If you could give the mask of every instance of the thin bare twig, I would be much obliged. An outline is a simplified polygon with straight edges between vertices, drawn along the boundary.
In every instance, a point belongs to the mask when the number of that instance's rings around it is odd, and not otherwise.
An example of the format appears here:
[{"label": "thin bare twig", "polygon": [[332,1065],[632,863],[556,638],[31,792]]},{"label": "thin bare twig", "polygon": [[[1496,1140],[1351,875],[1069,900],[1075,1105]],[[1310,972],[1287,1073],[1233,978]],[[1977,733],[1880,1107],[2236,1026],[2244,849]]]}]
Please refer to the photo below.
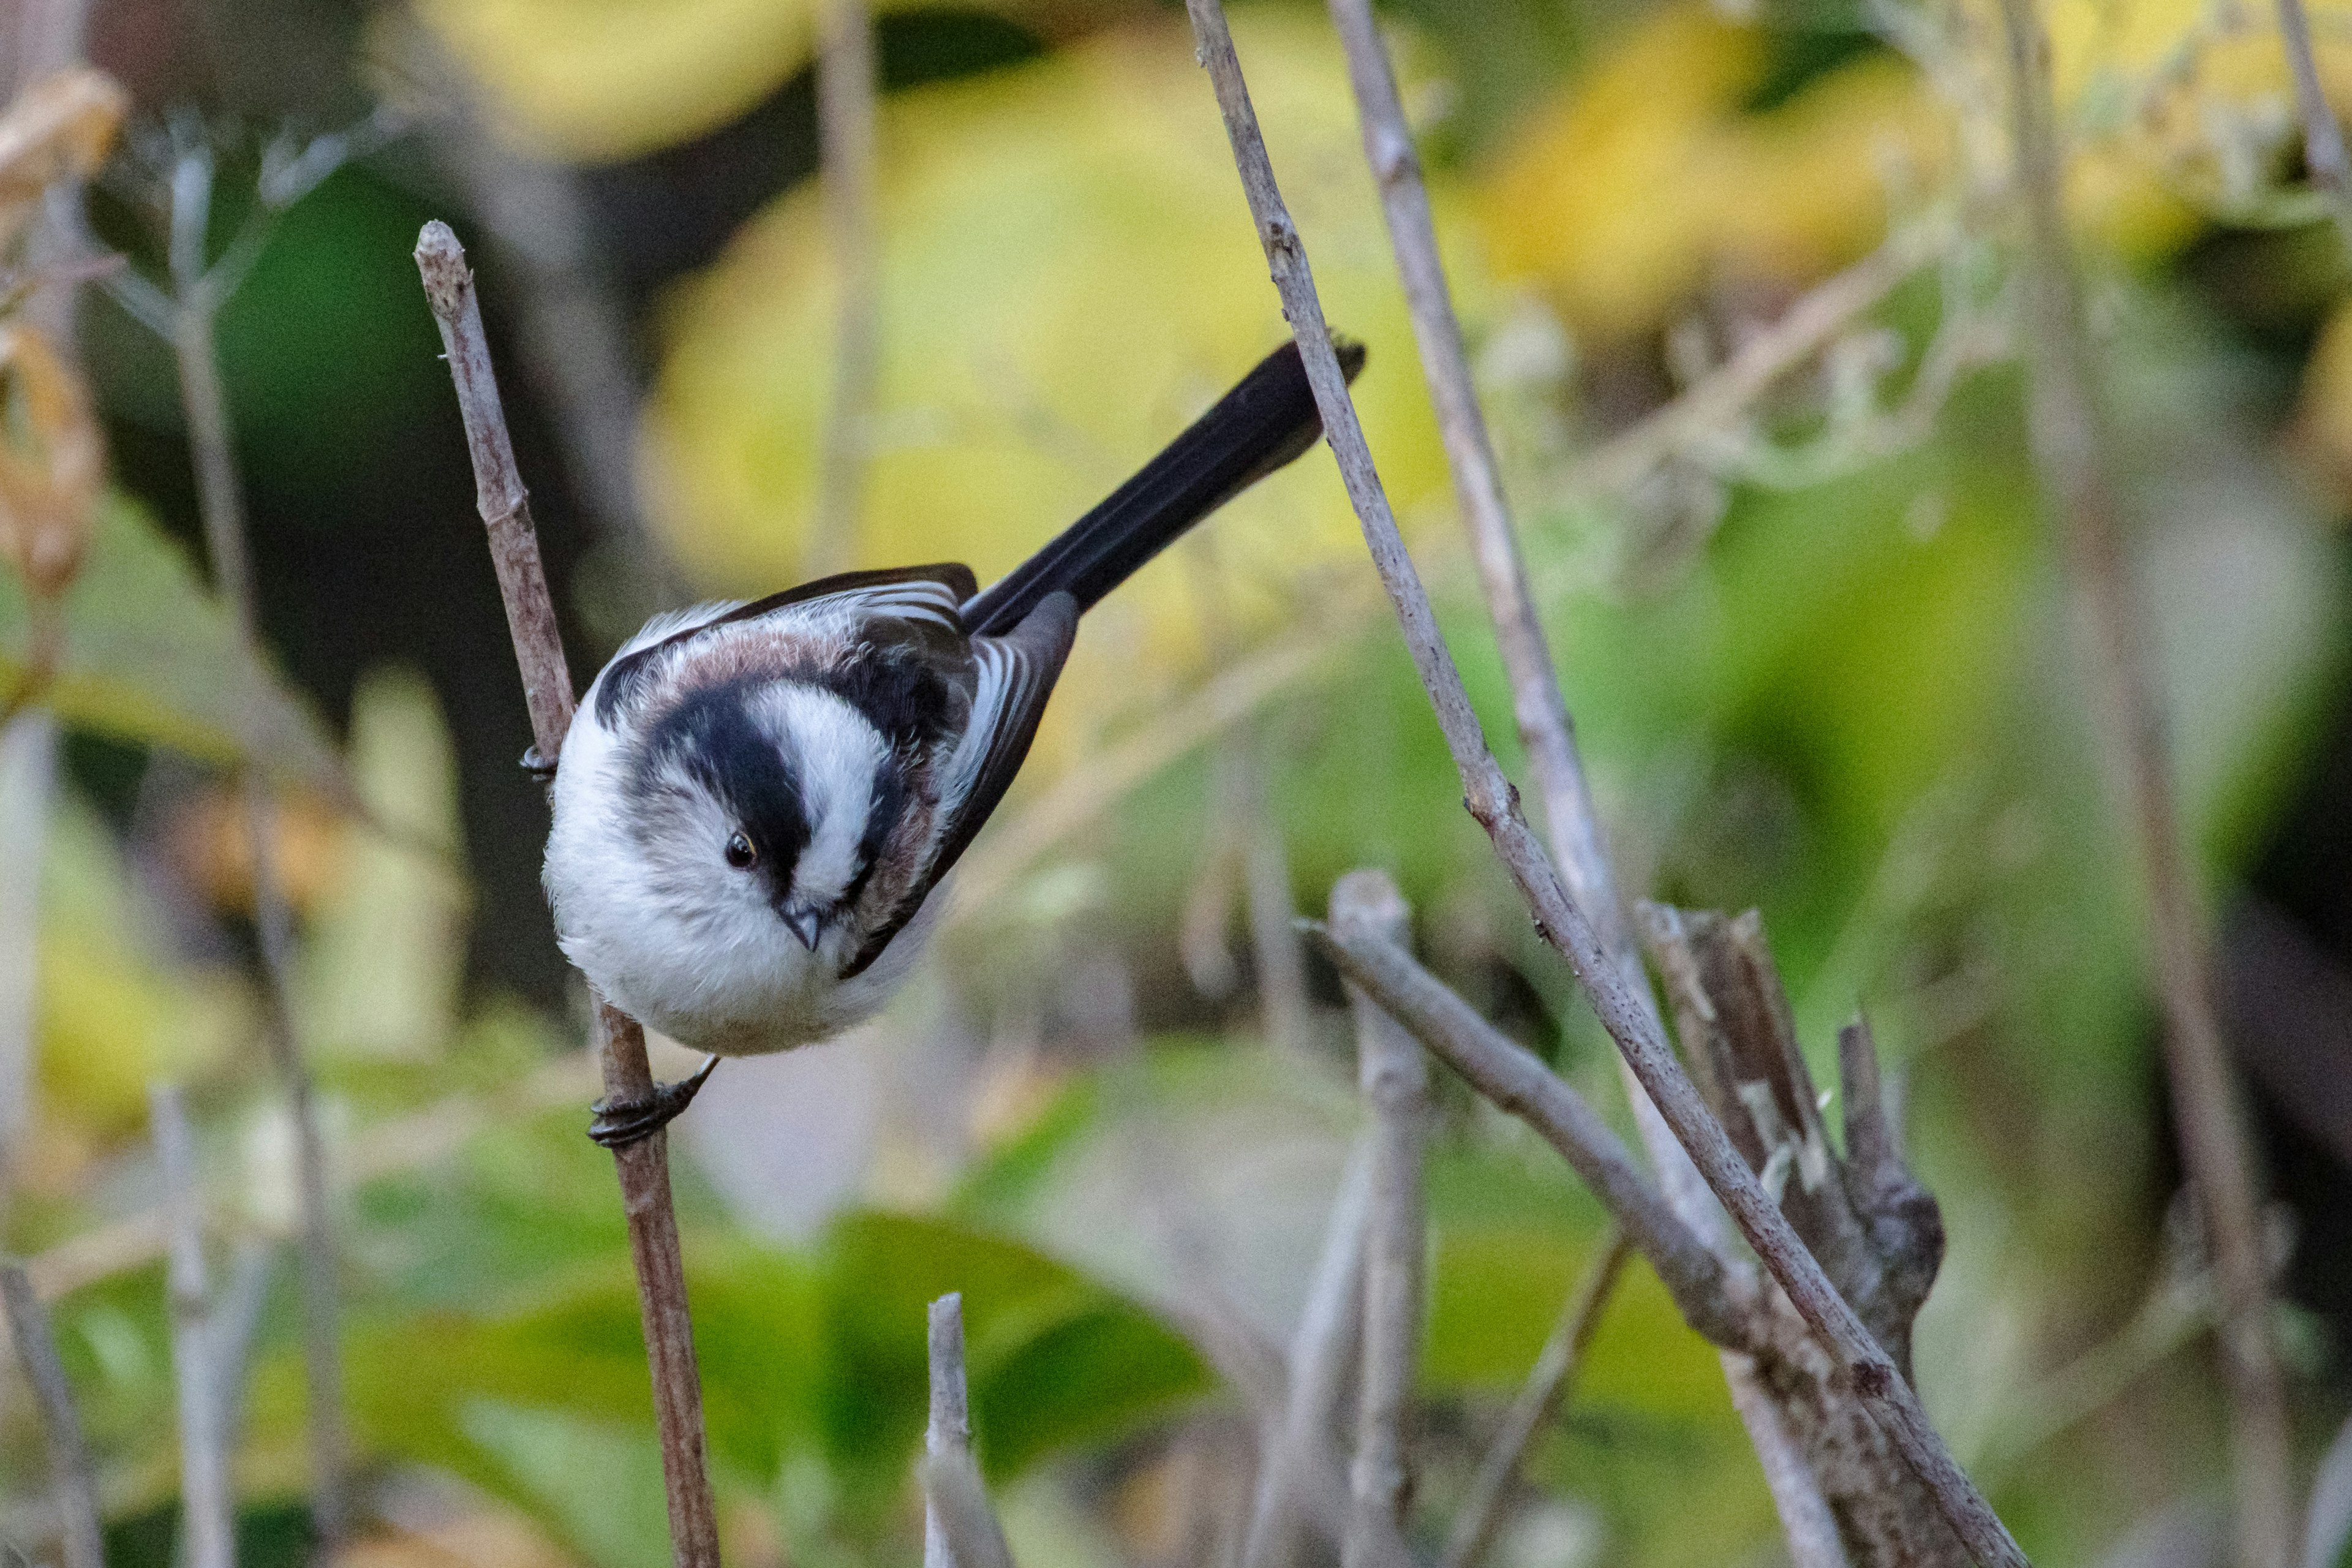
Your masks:
[{"label": "thin bare twig", "polygon": [[21,1367],[40,1412],[53,1474],[53,1489],[66,1568],[104,1568],[102,1535],[94,1468],[60,1360],[49,1321],[23,1264],[14,1258],[0,1258],[0,1307],[4,1307]]},{"label": "thin bare twig", "polygon": [[1212,79],[1247,199],[1349,497],[1464,785],[1465,805],[1494,842],[1499,858],[1529,906],[1540,934],[1568,960],[1601,1020],[1658,1109],[1750,1244],[1931,1493],[1960,1538],[1988,1568],[2013,1568],[2026,1559],[1950,1455],[1906,1383],[1833,1288],[1711,1117],[1668,1047],[1655,1016],[1639,1003],[1533,837],[1492,754],[1394,519],[1351,403],[1298,233],[1280,195],[1219,0],[1186,0],[1201,58]]},{"label": "thin bare twig", "polygon": [[1780,377],[1811,355],[1890,293],[1951,242],[1949,226],[1930,220],[1900,227],[1872,253],[1800,296],[1779,318],[1751,336],[1721,365],[1584,458],[1575,470],[1575,488],[1586,493],[1621,495],[1633,490],[1671,458],[1730,424]]},{"label": "thin bare twig", "polygon": [[158,1083],[150,1089],[152,1131],[165,1192],[170,1246],[167,1272],[181,1448],[182,1510],[184,1560],[190,1568],[235,1568],[235,1513],[226,1433],[220,1422],[225,1369],[217,1365],[198,1181],[192,1137],[177,1089]]},{"label": "thin bare twig", "polygon": [[1660,1278],[1689,1326],[1718,1346],[1748,1348],[1749,1337],[1741,1305],[1727,1288],[1726,1266],[1677,1216],[1639,1169],[1629,1152],[1595,1109],[1538,1058],[1486,1022],[1463,999],[1392,943],[1361,932],[1309,923],[1307,929],[1345,977],[1498,1108],[1524,1121],[1557,1150],[1622,1226]]},{"label": "thin bare twig", "polygon": [[[257,941],[262,966],[265,1040],[294,1128],[301,1234],[300,1269],[313,1528],[329,1556],[350,1530],[331,1192],[313,1080],[296,1027],[289,993],[292,917],[275,863],[275,803],[251,743],[239,779],[250,849]],[[173,167],[170,190],[172,294],[169,339],[174,354],[197,482],[198,502],[215,582],[249,657],[262,656],[244,496],[215,339],[215,320],[226,292],[205,249],[214,177],[212,160],[202,148],[189,148]]]},{"label": "thin bare twig", "polygon": [[[520,671],[538,753],[550,765],[557,761],[576,704],[528,504],[506,426],[471,274],[454,232],[437,219],[424,226],[415,253],[422,281],[440,330],[466,427],[482,515]],[[663,1131],[614,1151],[636,1276],[663,1462],[676,1568],[719,1568],[715,1505],[709,1475],[699,1382]],[[596,1007],[595,1040],[607,1098],[617,1104],[642,1100],[653,1094],[654,1082],[640,1026],[600,998]]]},{"label": "thin bare twig", "polygon": [[[1422,1170],[1430,1100],[1426,1062],[1411,1035],[1371,1001],[1357,993],[1349,997],[1356,1017],[1360,1089],[1371,1117],[1371,1158],[1363,1268],[1361,1348],[1356,1447],[1351,1473],[1351,1515],[1341,1560],[1346,1568],[1357,1568],[1379,1531],[1402,1529],[1409,1485],[1404,1428],[1413,1391],[1422,1324],[1425,1213]],[[1410,910],[1391,878],[1379,870],[1358,870],[1340,878],[1329,900],[1330,923],[1336,931],[1400,946],[1410,940]]]},{"label": "thin bare twig", "polygon": [[2327,100],[2316,64],[2309,20],[2302,0],[2278,0],[2279,23],[2283,44],[2291,64],[2299,111],[2304,124],[2307,175],[2326,193],[2330,213],[2344,246],[2352,250],[2352,159],[2347,154],[2342,129]]},{"label": "thin bare twig", "polygon": [[1632,1247],[1622,1226],[1612,1222],[1595,1256],[1566,1301],[1530,1372],[1480,1464],[1466,1498],[1455,1515],[1441,1561],[1441,1568],[1474,1568],[1502,1517],[1501,1506],[1517,1479],[1521,1462],[1537,1432],[1551,1420],[1574,1383],[1584,1352],[1596,1330]]},{"label": "thin bare twig", "polygon": [[1370,1136],[1368,1131],[1356,1142],[1335,1194],[1320,1251],[1287,1355],[1288,1382],[1281,1416],[1264,1434],[1253,1503],[1238,1561],[1239,1568],[1262,1568],[1290,1560],[1290,1530],[1301,1476],[1328,1452],[1337,1407],[1357,1336],[1366,1216],[1370,1196]]},{"label": "thin bare twig", "polygon": [[929,1401],[921,1477],[925,1500],[924,1568],[1011,1568],[1011,1557],[1000,1527],[990,1506],[971,1447],[961,1293],[950,1293],[929,1303],[928,1319]]},{"label": "thin bare twig", "polygon": [[2072,595],[2087,635],[2088,683],[2140,863],[2151,973],[2164,1007],[2167,1074],[2188,1182],[2196,1194],[2222,1297],[2221,1363],[2231,1415],[2238,1557],[2244,1568],[2289,1568],[2296,1531],[2285,1385],[2272,1337],[2269,1280],[2263,1243],[2262,1184],[2215,1010],[2210,948],[2198,908],[2194,872],[2181,827],[2166,721],[2124,540],[2123,503],[2116,487],[2063,206],[2061,154],[2047,78],[2047,43],[2030,0],[2002,0],[2018,182],[2027,212],[2031,445],[2063,542]]},{"label": "thin bare twig", "polygon": [[844,569],[854,557],[869,441],[868,429],[879,365],[879,264],[877,206],[877,73],[874,32],[867,0],[825,0],[817,68],[823,186],[838,297],[833,394],[821,456],[820,489],[803,559],[803,576],[814,578]]},{"label": "thin bare twig", "polygon": [[[1529,766],[1554,862],[1638,1004],[1658,1016],[1615,877],[1553,659],[1534,602],[1447,281],[1417,152],[1369,0],[1329,0],[1349,63],[1367,159],[1374,174],[1465,529],[1511,687],[1515,721]],[[1584,484],[1630,490],[1704,428],[1704,419],[1727,417],[1895,286],[1916,262],[1908,249],[1877,255],[1805,297],[1733,362],[1587,461],[1580,472]],[[1802,1457],[1793,1450],[1764,1452],[1787,1435],[1739,1361],[1726,1360],[1724,1371],[1762,1464],[1801,1568],[1835,1568],[1836,1557],[1812,1548],[1806,1521],[1826,1513]],[[1721,1247],[1721,1221],[1703,1183],[1629,1068],[1620,1064],[1639,1133],[1674,1212],[1706,1244]]]}]

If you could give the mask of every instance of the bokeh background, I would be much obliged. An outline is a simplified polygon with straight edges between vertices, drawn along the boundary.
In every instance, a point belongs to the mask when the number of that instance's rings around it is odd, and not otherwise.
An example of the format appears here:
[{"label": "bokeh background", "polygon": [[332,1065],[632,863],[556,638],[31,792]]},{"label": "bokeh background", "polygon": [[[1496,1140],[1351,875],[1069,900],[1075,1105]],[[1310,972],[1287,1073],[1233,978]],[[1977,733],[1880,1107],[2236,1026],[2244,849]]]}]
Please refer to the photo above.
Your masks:
[{"label": "bokeh background", "polygon": [[[0,783],[0,946],[31,955],[2,1020],[7,1250],[34,1258],[101,1462],[113,1562],[166,1563],[176,1517],[170,1359],[145,1086],[185,1084],[219,1235],[284,1237],[290,1137],[258,1040],[250,853],[225,764],[259,713],[282,790],[277,851],[299,912],[298,1016],[320,1075],[338,1177],[354,1436],[368,1531],[352,1562],[644,1564],[667,1550],[627,1251],[608,1160],[581,1137],[584,1003],[554,951],[535,875],[545,808],[437,338],[409,260],[419,224],[456,224],[481,270],[486,309],[575,672],[583,680],[646,613],[795,581],[816,550],[1005,570],[1146,458],[1286,331],[1181,9],[1142,0],[884,5],[877,21],[880,353],[862,503],[840,540],[815,514],[840,294],[816,176],[815,9],[806,0],[93,0],[91,62],[128,89],[125,148],[89,188],[96,237],[158,274],[161,153],[214,149],[215,242],[245,223],[275,141],[350,133],[352,154],[268,224],[218,323],[268,658],[256,668],[207,590],[182,396],[169,350],[100,279],[76,321],[112,477],[79,581],[51,715],[26,718]],[[2039,1563],[2221,1562],[2228,1479],[2206,1261],[2187,1222],[2146,981],[2129,848],[2105,790],[2056,552],[2026,458],[1998,18],[1977,0],[1406,0],[1385,9],[1532,571],[1624,882],[1683,905],[1762,910],[1810,1051],[1866,1007],[1903,1089],[1915,1160],[1944,1206],[1949,1258],[1919,1328],[1919,1380],[1953,1446]],[[923,1300],[965,1292],[981,1453],[1026,1568],[1224,1562],[1249,1495],[1247,1416],[1190,1335],[1229,1314],[1280,1342],[1296,1314],[1358,1110],[1337,984],[1288,931],[1334,878],[1379,864],[1402,881],[1428,962],[1581,1087],[1622,1115],[1608,1043],[1528,928],[1460,795],[1328,458],[1318,453],[1233,505],[1090,618],[1023,786],[966,862],[954,920],[920,982],[851,1040],[732,1066],[680,1125],[677,1171],[730,1562],[884,1565],[918,1560]],[[2344,1419],[2352,1329],[2352,686],[2341,521],[2352,503],[2352,266],[2305,182],[2284,58],[2267,8],[2236,0],[2054,0],[2048,14],[2083,264],[2223,992],[2275,1202],[2283,1337],[2307,1458]],[[1639,1264],[1607,1316],[1573,1401],[1534,1453],[1497,1567],[1772,1562],[1770,1504],[1708,1351]],[[1374,450],[1499,749],[1509,706],[1465,554],[1337,44],[1319,6],[1238,7],[1234,30],[1335,321],[1371,347],[1358,391]],[[1433,1540],[1604,1221],[1548,1151],[1448,1082],[1433,1161],[1418,1531]],[[265,1304],[237,1462],[245,1563],[302,1552],[299,1314],[289,1266]],[[22,1386],[0,1390],[0,1535],[35,1539],[45,1499],[39,1433]],[[2352,109],[2352,10],[2315,11],[2321,67]],[[32,633],[21,588],[0,580],[0,667],[22,667]],[[1710,405],[1736,356],[1780,352],[1781,373]]]}]

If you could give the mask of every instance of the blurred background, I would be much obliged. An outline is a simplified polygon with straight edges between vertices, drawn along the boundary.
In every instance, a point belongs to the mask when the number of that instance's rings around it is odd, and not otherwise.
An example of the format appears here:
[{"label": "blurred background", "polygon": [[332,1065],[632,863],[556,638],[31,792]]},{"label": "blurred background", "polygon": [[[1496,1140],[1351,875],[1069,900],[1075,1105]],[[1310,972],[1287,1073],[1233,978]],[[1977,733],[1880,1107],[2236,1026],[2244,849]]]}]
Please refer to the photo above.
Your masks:
[{"label": "blurred background", "polygon": [[[751,596],[824,564],[971,563],[984,582],[1115,485],[1286,333],[1181,9],[1155,0],[883,4],[874,22],[882,91],[870,257],[828,228],[811,0],[89,0],[89,62],[128,93],[121,145],[87,183],[88,255],[70,331],[108,459],[41,701],[0,742],[0,1150],[5,1249],[32,1259],[99,1459],[110,1562],[172,1561],[179,1471],[147,1084],[185,1087],[214,1234],[285,1249],[294,1143],[261,1040],[251,841],[227,765],[248,745],[279,788],[272,851],[295,912],[291,992],[335,1172],[352,1438],[364,1527],[345,1560],[392,1567],[660,1562],[667,1547],[628,1255],[608,1159],[583,1138],[584,1000],[556,952],[536,879],[545,809],[451,391],[410,257],[419,224],[446,217],[478,269],[575,678],[583,681],[648,613],[709,596]],[[2226,1555],[2226,1430],[2210,1331],[2214,1293],[2182,1198],[2130,850],[2103,778],[2053,535],[2025,453],[2015,221],[1997,13],[1978,0],[1400,0],[1383,10],[1543,612],[1624,886],[1678,904],[1758,910],[1829,1082],[1835,1027],[1864,1007],[1899,1086],[1914,1158],[1951,1246],[1918,1351],[1927,1405],[2029,1551],[2043,1563],[2187,1565]],[[1244,1403],[1209,1370],[1200,1325],[1239,1322],[1280,1343],[1304,1292],[1358,1114],[1340,990],[1288,925],[1339,872],[1388,868],[1431,965],[1624,1123],[1612,1053],[1482,837],[1370,572],[1342,489],[1319,451],[1228,508],[1090,617],[1024,782],[965,863],[952,921],[922,978],[881,1022],[836,1045],[727,1068],[678,1128],[675,1162],[730,1562],[911,1564],[925,1300],[961,1289],[982,1459],[1025,1568],[1227,1562],[1252,1484]],[[2352,669],[2342,519],[2352,505],[2352,266],[2305,178],[2285,60],[2268,8],[2241,0],[2053,0],[2069,213],[2132,507],[2132,544],[2220,957],[2222,1005],[2276,1205],[2282,1341],[2307,1460],[2352,1405]],[[1492,1552],[1497,1568],[1782,1560],[1771,1504],[1711,1353],[1637,1262]],[[1327,16],[1305,2],[1237,6],[1233,22],[1273,153],[1335,323],[1370,346],[1358,394],[1370,441],[1496,744],[1517,774],[1504,687]],[[1549,1151],[1447,1079],[1431,1158],[1432,1253],[1416,1531],[1434,1540],[1606,1219]],[[246,652],[209,584],[195,468],[173,346],[151,320],[173,246],[226,258],[219,358],[265,657]],[[290,1261],[266,1275],[236,1462],[242,1559],[292,1563],[305,1549],[299,1312]],[[0,1388],[0,1532],[36,1554],[53,1527],[40,1432],[24,1386]],[[876,322],[860,484],[828,504],[824,476],[845,300]],[[42,605],[0,573],[0,678],[37,665]],[[2352,110],[2352,7],[2315,12],[2320,66]],[[210,203],[192,222],[178,172],[208,159]],[[0,15],[29,60],[42,7]]]}]

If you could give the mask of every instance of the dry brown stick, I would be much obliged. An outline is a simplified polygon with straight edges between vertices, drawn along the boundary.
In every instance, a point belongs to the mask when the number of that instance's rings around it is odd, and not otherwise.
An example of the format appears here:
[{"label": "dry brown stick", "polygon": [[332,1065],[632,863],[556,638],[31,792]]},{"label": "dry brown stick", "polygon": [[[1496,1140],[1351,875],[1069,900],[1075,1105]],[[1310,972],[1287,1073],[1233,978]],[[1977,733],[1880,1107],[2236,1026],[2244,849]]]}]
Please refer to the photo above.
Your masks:
[{"label": "dry brown stick", "polygon": [[[295,1133],[305,1377],[313,1527],[323,1552],[331,1556],[350,1529],[336,1258],[327,1156],[311,1073],[296,1028],[289,994],[291,916],[275,861],[275,810],[271,789],[252,748],[238,773],[250,853],[257,942],[263,973],[264,1037]],[[248,555],[245,500],[215,338],[216,315],[223,300],[204,250],[213,168],[209,156],[184,155],[172,173],[171,336],[195,470],[200,512],[217,592],[227,604],[238,636],[251,659],[263,660],[255,588]]]},{"label": "dry brown stick", "polygon": [[1473,1479],[1469,1493],[1454,1517],[1439,1568],[1473,1568],[1503,1515],[1501,1505],[1517,1476],[1520,1464],[1537,1432],[1549,1422],[1573,1384],[1584,1352],[1596,1330],[1632,1247],[1622,1225],[1612,1224],[1596,1255],[1574,1288]]},{"label": "dry brown stick", "polygon": [[1987,1568],[2011,1568],[2026,1561],[2006,1529],[1958,1467],[1909,1387],[1748,1170],[1675,1059],[1654,1013],[1643,1008],[1574,903],[1518,811],[1517,799],[1490,751],[1383,491],[1340,369],[1301,240],[1280,195],[1219,0],[1186,0],[1200,58],[1210,73],[1241,179],[1277,290],[1299,347],[1327,435],[1371,554],[1464,785],[1465,805],[1493,840],[1498,858],[1531,909],[1539,934],[1567,959],[1602,1022],[1652,1100],[1743,1234],[1937,1503],[1959,1538]]},{"label": "dry brown stick", "polygon": [[[540,758],[556,763],[576,703],[527,500],[505,422],[473,280],[456,235],[437,219],[423,226],[415,254],[426,295],[438,324],[462,412],[493,564],[499,579]],[[637,1281],[663,1462],[676,1568],[716,1568],[719,1561],[715,1505],[709,1476],[699,1384],[678,1233],[669,1184],[666,1130],[614,1152]],[[598,999],[595,1039],[607,1100],[623,1105],[648,1099],[655,1089],[642,1030],[635,1020]]]},{"label": "dry brown stick", "polygon": [[1264,1568],[1290,1560],[1290,1531],[1301,1479],[1328,1449],[1334,1415],[1355,1343],[1367,1209],[1370,1201],[1370,1133],[1359,1137],[1334,1196],[1322,1246],[1286,1357],[1287,1381],[1281,1415],[1265,1427],[1253,1502],[1238,1560],[1239,1568]]},{"label": "dry brown stick", "polygon": [[2282,41],[2291,64],[2299,111],[2303,121],[2306,170],[2311,180],[2324,191],[2342,244],[2352,249],[2352,157],[2348,157],[2341,127],[2327,100],[2316,64],[2309,20],[2302,0],[2277,0]]},{"label": "dry brown stick", "polygon": [[821,453],[818,496],[803,559],[803,576],[818,577],[846,568],[855,554],[879,356],[879,264],[877,205],[877,73],[874,29],[867,0],[826,0],[823,12],[817,78],[823,189],[838,299],[832,398]]},{"label": "dry brown stick", "polygon": [[102,1535],[94,1468],[56,1344],[50,1321],[21,1260],[0,1257],[0,1307],[4,1307],[20,1365],[40,1413],[53,1475],[53,1488],[65,1568],[104,1568]]},{"label": "dry brown stick", "polygon": [[221,1426],[223,1368],[217,1364],[204,1239],[200,1192],[191,1133],[177,1088],[159,1083],[150,1089],[152,1131],[165,1194],[169,1242],[167,1278],[181,1450],[183,1541],[188,1568],[233,1568],[235,1561],[235,1512],[225,1434]]},{"label": "dry brown stick", "polygon": [[2198,906],[2194,870],[2181,826],[2166,721],[2124,538],[2123,502],[2116,489],[2063,207],[2061,154],[2047,76],[2047,43],[2030,0],[2003,0],[2013,138],[2029,233],[2030,438],[2047,501],[2060,531],[2072,595],[2087,637],[2088,684],[2143,876],[2149,964],[2164,1011],[2167,1075],[2189,1185],[2196,1194],[2222,1298],[2221,1361],[2231,1415],[2238,1554],[2242,1568],[2288,1568],[2297,1535],[2286,1393],[2272,1335],[2269,1281],[2263,1240],[2262,1184],[2214,1006],[2211,952]]},{"label": "dry brown stick", "polygon": [[[1381,1532],[1402,1528],[1409,1485],[1404,1433],[1416,1373],[1422,1321],[1425,1215],[1423,1171],[1430,1095],[1426,1062],[1412,1037],[1374,1003],[1354,993],[1360,1090],[1370,1110],[1371,1152],[1362,1279],[1362,1320],[1356,1445],[1351,1474],[1351,1516],[1342,1552],[1343,1568],[1360,1568]],[[1379,870],[1357,870],[1340,878],[1328,900],[1334,930],[1402,945],[1410,939],[1410,910],[1391,878]]]},{"label": "dry brown stick", "polygon": [[[1367,0],[1329,0],[1349,62],[1368,162],[1382,194],[1386,220],[1482,587],[1511,685],[1515,722],[1527,754],[1553,860],[1635,996],[1655,1016],[1658,1011],[1613,872],[1557,671],[1535,605],[1448,286],[1423,174],[1388,57]],[[1584,477],[1632,489],[1712,418],[1725,419],[1899,281],[1917,261],[1907,239],[1813,290],[1728,364],[1587,462]],[[1737,1409],[1749,1432],[1799,1568],[1841,1568],[1843,1554],[1818,1526],[1828,1511],[1806,1459],[1794,1447],[1745,1358],[1727,1357],[1723,1368]],[[1712,1196],[1630,1070],[1620,1063],[1637,1129],[1670,1205],[1706,1242],[1721,1247],[1723,1227]]]},{"label": "dry brown stick", "polygon": [[[1636,1065],[1675,1134],[1686,1139],[1696,1165],[1817,1338],[1837,1359],[1843,1379],[1882,1426],[1976,1558],[1989,1568],[2020,1568],[2026,1561],[1951,1458],[1892,1362],[1833,1287],[1711,1116],[1661,1038],[1640,1037],[1637,1013],[1613,987],[1591,931],[1554,883],[1545,912],[1570,929],[1564,947],[1605,1026]],[[1694,1329],[1728,1349],[1747,1348],[1748,1322],[1717,1304],[1721,1267],[1646,1186],[1598,1116],[1534,1056],[1493,1028],[1468,1004],[1392,945],[1320,930],[1318,938],[1336,965],[1498,1107],[1525,1119],[1565,1156],[1627,1229]]]},{"label": "dry brown stick", "polygon": [[1751,1342],[1744,1309],[1728,1287],[1725,1264],[1685,1225],[1649,1183],[1613,1131],[1581,1096],[1530,1052],[1488,1024],[1474,1008],[1391,942],[1310,922],[1305,928],[1346,977],[1496,1106],[1525,1121],[1555,1148],[1627,1232],[1671,1294],[1686,1323],[1710,1342],[1731,1350],[1747,1349]]}]

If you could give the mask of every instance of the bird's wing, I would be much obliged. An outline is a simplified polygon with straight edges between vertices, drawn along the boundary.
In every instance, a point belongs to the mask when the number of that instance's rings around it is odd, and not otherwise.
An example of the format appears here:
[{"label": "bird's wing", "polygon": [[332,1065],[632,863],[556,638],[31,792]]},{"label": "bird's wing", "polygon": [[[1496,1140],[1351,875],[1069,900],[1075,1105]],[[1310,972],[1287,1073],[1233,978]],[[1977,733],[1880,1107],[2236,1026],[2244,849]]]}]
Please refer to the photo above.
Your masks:
[{"label": "bird's wing", "polygon": [[941,763],[929,861],[842,972],[841,979],[852,978],[875,961],[952,868],[1001,801],[1029,752],[1044,710],[1072,646],[1077,619],[1076,601],[1059,591],[1041,601],[1017,626],[1004,636],[972,638],[970,647],[976,681],[970,722],[955,748]]},{"label": "bird's wing", "polygon": [[961,638],[961,604],[973,594],[976,581],[968,566],[948,562],[910,567],[856,572],[822,578],[755,601],[716,603],[656,616],[607,665],[593,687],[597,719],[609,724],[646,679],[660,667],[665,657],[691,641],[727,627],[740,626],[787,611],[802,614],[837,612],[854,619],[867,617],[911,622]]}]

